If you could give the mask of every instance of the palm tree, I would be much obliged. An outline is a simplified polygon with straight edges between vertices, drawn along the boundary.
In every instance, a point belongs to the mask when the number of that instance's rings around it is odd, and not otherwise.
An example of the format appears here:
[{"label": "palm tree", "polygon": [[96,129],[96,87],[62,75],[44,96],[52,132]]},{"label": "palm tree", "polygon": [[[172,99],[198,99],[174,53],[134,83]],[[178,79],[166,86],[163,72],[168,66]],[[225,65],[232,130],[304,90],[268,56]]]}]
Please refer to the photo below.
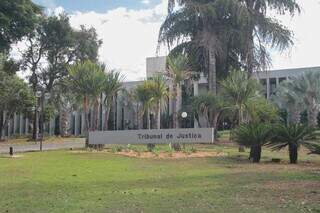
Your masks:
[{"label": "palm tree", "polygon": [[282,125],[278,125],[274,130],[274,135],[270,144],[268,145],[274,150],[279,150],[284,148],[288,146],[289,148],[289,153],[290,163],[295,165],[298,161],[298,150],[302,144],[308,148],[308,146],[311,150],[315,146],[311,145],[313,144],[310,140],[314,139],[315,135],[314,134],[314,129],[312,129],[305,125],[299,124]]},{"label": "palm tree", "polygon": [[166,106],[168,97],[169,97],[169,93],[168,88],[166,82],[166,78],[162,75],[156,75],[149,80],[150,83],[149,88],[151,91],[151,103],[155,104],[154,105],[155,110],[156,114],[156,123],[157,129],[161,129],[161,113]]},{"label": "palm tree", "polygon": [[171,79],[173,84],[172,87],[172,91],[171,95],[173,99],[173,128],[177,128],[178,126],[178,122],[177,109],[180,109],[182,104],[181,99],[181,83],[185,80],[189,79],[191,76],[191,71],[189,71],[188,67],[187,58],[183,55],[179,55],[176,57],[167,57],[167,76]]},{"label": "palm tree", "polygon": [[199,113],[205,117],[210,127],[213,127],[216,131],[217,129],[218,125],[218,120],[221,114],[226,108],[225,103],[221,96],[213,95],[213,94],[209,92],[210,93],[200,95],[193,98],[192,105],[192,107],[195,113]]},{"label": "palm tree", "polygon": [[[208,80],[209,90],[215,94],[217,91],[217,59],[220,59],[225,62],[228,56],[227,49],[231,37],[236,35],[234,30],[229,30],[232,25],[233,16],[238,14],[242,4],[232,0],[224,1],[208,1],[188,0],[176,1],[178,0],[169,0],[168,11],[169,12],[167,17],[160,29],[159,38],[159,44],[166,43],[169,48],[173,45],[179,44],[171,52],[187,52],[191,55],[194,54],[203,56],[205,60],[206,71],[208,75]],[[178,11],[174,11],[173,9],[176,2],[178,2],[181,7]]]},{"label": "palm tree", "polygon": [[281,83],[277,89],[276,92],[275,96],[272,97],[273,101],[277,104],[279,108],[287,110],[289,118],[288,120],[290,124],[300,123],[300,115],[304,108],[304,102],[302,96],[298,95],[294,90],[296,82],[292,80],[288,80]]},{"label": "palm tree", "polygon": [[[84,111],[85,115],[85,131],[87,136],[86,141],[86,146],[89,146],[88,135],[88,130],[94,131],[98,124],[90,124],[89,119],[89,109],[94,106],[96,106],[99,99],[101,93],[105,85],[106,80],[105,75],[103,71],[100,66],[90,61],[86,61],[84,62],[78,63],[69,67],[69,84],[71,89],[75,95],[81,97]],[[98,115],[93,115],[96,116]]]},{"label": "palm tree", "polygon": [[259,84],[257,80],[249,78],[247,73],[243,71],[232,71],[228,77],[222,81],[220,83],[222,89],[222,93],[226,100],[230,104],[231,108],[237,112],[238,116],[238,126],[245,122],[244,116],[244,112],[248,103],[259,96],[259,88],[260,90]]},{"label": "palm tree", "polygon": [[243,124],[236,128],[233,133],[234,135],[234,139],[238,144],[243,146],[250,147],[252,151],[250,153],[250,157],[253,161],[255,163],[259,163],[260,161],[261,156],[262,146],[269,142],[272,137],[272,129],[270,125],[269,124],[261,123],[252,123],[248,124]]},{"label": "palm tree", "polygon": [[150,115],[150,110],[153,104],[153,99],[151,87],[150,82],[149,80],[145,80],[142,84],[137,86],[135,90],[135,95],[137,99],[141,104],[141,108],[140,113],[141,117],[144,115],[148,116],[147,117],[147,128],[149,129],[151,128]]},{"label": "palm tree", "polygon": [[119,91],[122,90],[122,81],[124,77],[118,72],[114,71],[112,71],[107,73],[106,74],[106,81],[103,90],[104,96],[105,94],[104,100],[103,102],[106,108],[104,126],[104,130],[108,130],[108,125],[110,112],[112,104],[113,99],[114,99]]},{"label": "palm tree", "polygon": [[319,113],[320,107],[320,72],[312,72],[310,71],[292,79],[293,81],[293,86],[294,84],[293,90],[297,97],[302,97],[302,100],[305,104],[306,108],[308,112],[308,121],[309,127],[314,128],[318,127],[317,126],[317,117]]},{"label": "palm tree", "polygon": [[272,11],[280,15],[288,13],[293,16],[296,12],[300,13],[300,8],[296,1],[297,0],[278,0],[274,1],[266,0],[240,0],[239,3],[243,6],[239,21],[241,26],[238,38],[238,44],[240,44],[240,55],[246,67],[246,69],[250,75],[255,71],[262,69],[263,71],[271,62],[267,48],[268,46],[282,51],[293,45],[293,33],[278,20],[267,15]]}]

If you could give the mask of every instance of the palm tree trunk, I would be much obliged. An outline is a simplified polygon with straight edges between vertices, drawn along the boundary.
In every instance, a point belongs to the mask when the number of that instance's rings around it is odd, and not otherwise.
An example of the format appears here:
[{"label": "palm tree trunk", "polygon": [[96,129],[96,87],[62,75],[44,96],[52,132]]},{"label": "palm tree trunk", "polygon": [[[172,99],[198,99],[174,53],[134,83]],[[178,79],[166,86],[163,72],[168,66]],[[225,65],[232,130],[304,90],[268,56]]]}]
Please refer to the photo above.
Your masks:
[{"label": "palm tree trunk", "polygon": [[208,66],[209,67],[208,72],[208,81],[209,91],[213,93],[213,94],[217,94],[216,70],[216,57],[215,52],[211,47],[208,52],[209,63]]},{"label": "palm tree trunk", "polygon": [[63,137],[67,137],[68,135],[68,129],[69,125],[67,124],[69,124],[68,113],[64,106],[60,106],[60,135]]},{"label": "palm tree trunk", "polygon": [[252,146],[251,148],[250,155],[252,156],[250,156],[252,160],[253,163],[259,163],[261,158],[261,154],[262,150],[261,145],[254,145],[256,146]]},{"label": "palm tree trunk", "polygon": [[316,128],[318,124],[318,120],[317,119],[319,111],[318,110],[316,105],[314,104],[310,106],[308,110],[308,123],[309,127],[314,128]]},{"label": "palm tree trunk", "polygon": [[290,113],[291,115],[290,122],[294,124],[297,124],[301,122],[301,118],[300,111],[295,109]]},{"label": "palm tree trunk", "polygon": [[89,148],[89,120],[88,105],[88,98],[85,96],[83,100],[83,106],[85,117],[85,126],[84,130],[86,138],[85,144],[87,148],[88,146]]},{"label": "palm tree trunk", "polygon": [[173,120],[172,125],[172,127],[175,128],[179,127],[178,126],[178,118],[177,111],[178,105],[177,107],[178,101],[178,96],[177,98],[178,94],[176,85],[174,85],[173,88],[173,97],[172,101],[173,106],[172,110],[173,108],[172,116],[173,114],[172,122]]},{"label": "palm tree trunk", "polygon": [[108,131],[109,127],[109,120],[110,114],[111,106],[106,106],[106,110],[104,120],[104,130],[107,131]]},{"label": "palm tree trunk", "polygon": [[157,106],[157,122],[156,120],[157,125],[157,129],[161,129],[161,103],[162,102],[158,101]]},{"label": "palm tree trunk", "polygon": [[93,106],[93,119],[92,130],[95,131],[98,129],[98,124],[99,118],[98,120],[99,116],[98,118],[99,108],[99,101],[96,99]]},{"label": "palm tree trunk", "polygon": [[290,163],[293,164],[297,164],[298,160],[298,148],[297,146],[293,144],[289,144],[289,153]]},{"label": "palm tree trunk", "polygon": [[146,111],[147,121],[147,129],[151,129],[151,123],[150,116],[149,107]]}]

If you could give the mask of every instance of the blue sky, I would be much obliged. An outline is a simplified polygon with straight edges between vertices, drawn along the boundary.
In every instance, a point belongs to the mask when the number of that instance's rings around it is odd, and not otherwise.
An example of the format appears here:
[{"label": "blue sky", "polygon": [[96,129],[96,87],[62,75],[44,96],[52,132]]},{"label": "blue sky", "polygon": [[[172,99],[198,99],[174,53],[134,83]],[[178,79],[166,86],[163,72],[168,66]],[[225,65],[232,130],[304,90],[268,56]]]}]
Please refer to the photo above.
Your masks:
[{"label": "blue sky", "polygon": [[82,12],[92,11],[99,12],[99,13],[114,9],[120,7],[124,7],[130,9],[142,9],[151,8],[160,3],[162,1],[160,0],[32,0],[36,3],[49,8],[52,8],[60,6],[64,8],[67,12],[81,11]]}]

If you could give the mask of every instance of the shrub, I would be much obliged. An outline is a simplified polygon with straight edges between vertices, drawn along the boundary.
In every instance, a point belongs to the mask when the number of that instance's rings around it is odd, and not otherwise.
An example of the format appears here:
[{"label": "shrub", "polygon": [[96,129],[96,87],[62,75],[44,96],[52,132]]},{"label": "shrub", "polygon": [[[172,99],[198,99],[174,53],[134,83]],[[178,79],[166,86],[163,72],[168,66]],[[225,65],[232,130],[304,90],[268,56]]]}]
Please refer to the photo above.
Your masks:
[{"label": "shrub", "polygon": [[251,148],[250,155],[250,157],[254,163],[256,163],[260,162],[262,149],[262,146],[267,143],[271,139],[272,135],[271,127],[269,124],[261,123],[250,123],[252,124],[248,124],[242,125],[233,131],[233,135],[234,141],[238,143],[240,145]]},{"label": "shrub", "polygon": [[301,145],[303,145],[310,149],[312,152],[312,147],[316,147],[311,145],[314,144],[310,141],[314,139],[315,139],[315,134],[314,129],[310,128],[306,125],[298,124],[292,124],[288,125],[280,124],[275,127],[273,131],[274,131],[273,137],[269,145],[274,150],[280,150],[284,148],[289,147],[289,153],[290,163],[295,165],[298,161],[298,149],[299,149]]}]

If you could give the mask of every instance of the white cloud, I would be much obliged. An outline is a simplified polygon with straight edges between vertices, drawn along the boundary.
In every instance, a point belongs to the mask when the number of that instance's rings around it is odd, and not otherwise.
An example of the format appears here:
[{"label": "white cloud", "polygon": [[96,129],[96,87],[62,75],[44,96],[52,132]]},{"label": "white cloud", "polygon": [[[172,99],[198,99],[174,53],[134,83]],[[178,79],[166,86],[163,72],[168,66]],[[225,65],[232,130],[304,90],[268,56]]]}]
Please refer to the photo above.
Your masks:
[{"label": "white cloud", "polygon": [[163,2],[152,9],[132,10],[125,8],[119,8],[107,11],[106,13],[86,12],[77,12],[71,15],[70,21],[72,26],[77,28],[82,24],[96,28],[99,37],[103,40],[103,44],[100,50],[100,60],[106,63],[110,69],[118,69],[126,76],[126,80],[138,80],[145,77],[146,65],[145,63],[146,57],[155,56],[156,52],[158,32],[161,24],[166,15],[167,0],[163,0]]},{"label": "white cloud", "polygon": [[[100,61],[105,62],[110,69],[117,69],[126,75],[126,80],[138,80],[145,77],[146,67],[146,57],[156,56],[157,39],[160,26],[166,15],[167,11],[167,0],[163,0],[160,4],[150,9],[132,10],[125,8],[119,8],[108,11],[104,13],[88,12],[76,12],[70,15],[71,26],[78,28],[81,24],[96,27],[99,38],[103,39],[103,44],[99,53],[100,57]],[[294,31],[295,35],[295,44],[291,51],[287,51],[281,54],[277,53],[272,53],[273,63],[273,69],[278,69],[313,66],[320,66],[320,28],[316,26],[318,20],[320,20],[320,5],[319,1],[307,1],[299,0],[303,8],[303,13],[292,18],[287,16],[281,18],[284,24]],[[58,14],[64,11],[62,7],[55,8],[54,13]],[[164,55],[166,51],[160,52]]]},{"label": "white cloud", "polygon": [[320,19],[320,2],[314,0],[312,1],[298,0],[303,9],[301,14],[293,17],[293,18],[288,16],[280,18],[283,22],[283,24],[289,27],[289,29],[293,30],[295,39],[294,40],[295,43],[291,50],[283,53],[275,53],[272,55],[273,61],[273,69],[279,69],[294,68],[303,67],[320,66],[320,56],[319,52],[320,48],[320,29],[317,25],[317,23]]},{"label": "white cloud", "polygon": [[150,4],[150,0],[142,0],[141,2],[142,4],[146,4],[146,5]]}]

